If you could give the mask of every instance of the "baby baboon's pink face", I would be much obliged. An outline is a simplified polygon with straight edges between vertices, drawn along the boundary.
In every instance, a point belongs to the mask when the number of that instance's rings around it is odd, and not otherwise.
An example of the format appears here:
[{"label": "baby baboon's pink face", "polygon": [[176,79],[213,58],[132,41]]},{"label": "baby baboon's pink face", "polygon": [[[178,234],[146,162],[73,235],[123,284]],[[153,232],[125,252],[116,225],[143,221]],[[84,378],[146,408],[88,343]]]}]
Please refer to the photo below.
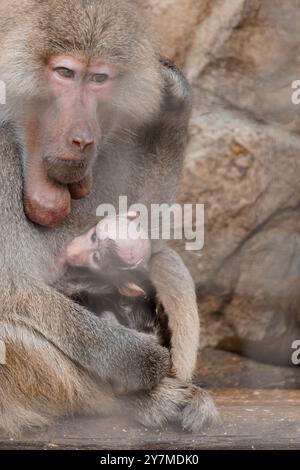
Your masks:
[{"label": "baby baboon's pink face", "polygon": [[133,215],[130,214],[113,217],[103,219],[97,226],[92,228],[85,234],[74,239],[68,246],[66,250],[65,261],[72,266],[81,267],[86,267],[95,270],[105,269],[109,262],[113,250],[115,250],[119,258],[130,267],[136,267],[141,266],[146,269],[151,256],[151,243],[145,232],[140,228]]}]

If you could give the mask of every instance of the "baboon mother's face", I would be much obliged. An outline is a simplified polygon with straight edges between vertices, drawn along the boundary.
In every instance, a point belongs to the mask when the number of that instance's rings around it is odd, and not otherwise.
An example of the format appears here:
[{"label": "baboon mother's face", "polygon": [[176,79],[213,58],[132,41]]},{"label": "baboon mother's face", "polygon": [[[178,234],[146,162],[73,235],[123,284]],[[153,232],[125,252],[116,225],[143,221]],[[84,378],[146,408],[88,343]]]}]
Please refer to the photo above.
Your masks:
[{"label": "baboon mother's face", "polygon": [[91,187],[93,162],[96,158],[103,142],[118,120],[120,114],[113,117],[114,103],[120,87],[120,72],[117,66],[103,60],[91,59],[78,54],[57,54],[50,57],[44,65],[43,74],[43,86],[46,91],[39,100],[33,99],[27,108],[25,118],[22,123],[24,144],[24,202],[26,215],[34,222],[50,227],[56,225],[68,215],[71,210],[71,199],[81,199],[89,194]]},{"label": "baboon mother's face", "polygon": [[85,178],[96,155],[96,151],[101,141],[106,120],[101,118],[101,113],[107,112],[106,105],[112,98],[114,83],[117,73],[116,67],[101,61],[94,61],[88,62],[83,58],[65,55],[52,56],[46,67],[49,100],[45,108],[37,117],[34,127],[29,126],[28,132],[28,142],[31,142],[40,155],[47,175],[56,182],[64,184],[78,183]]},{"label": "baboon mother's face", "polygon": [[111,159],[120,139],[120,131],[132,136],[136,135],[135,130],[153,118],[159,112],[163,88],[157,50],[149,33],[147,23],[139,7],[139,3],[132,0],[89,0],[85,2],[64,0],[45,1],[29,0],[33,8],[28,7],[28,0],[11,0],[9,11],[0,4],[0,75],[7,85],[7,100],[9,104],[5,111],[0,111],[0,122],[7,120],[14,123],[21,147],[24,181],[24,205],[26,214],[33,222],[50,227],[59,224],[71,211],[71,199],[81,199],[90,192],[92,181],[93,162],[103,153],[105,145],[109,143]]}]

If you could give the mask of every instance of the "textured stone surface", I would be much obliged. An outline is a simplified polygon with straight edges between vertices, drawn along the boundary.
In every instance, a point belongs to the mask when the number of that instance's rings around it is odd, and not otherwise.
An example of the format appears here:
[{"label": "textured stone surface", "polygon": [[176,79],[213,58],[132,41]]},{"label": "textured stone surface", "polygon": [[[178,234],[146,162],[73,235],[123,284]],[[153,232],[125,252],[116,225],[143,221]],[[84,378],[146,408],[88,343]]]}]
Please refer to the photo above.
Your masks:
[{"label": "textured stone surface", "polygon": [[188,55],[189,50],[193,42],[197,29],[210,10],[211,0],[203,0],[199,1],[189,0],[145,0],[152,11],[162,47],[163,53],[174,60],[180,65],[183,66]]},{"label": "textured stone surface", "polygon": [[300,0],[204,0],[196,2],[189,0],[147,0],[153,10],[156,23],[163,44],[162,49],[183,67],[195,90],[194,108],[180,197],[181,202],[205,203],[205,247],[201,253],[185,251],[182,243],[176,245],[191,270],[198,288],[200,312],[202,320],[202,345],[219,346],[263,359],[270,362],[290,362],[292,341],[300,338],[299,290],[300,280],[300,190],[300,105],[291,104],[292,82],[300,78]]},{"label": "textured stone surface", "polygon": [[[207,98],[199,89],[195,94],[195,108],[191,123],[190,138],[180,197],[181,202],[205,203],[205,246],[201,253],[185,251],[182,245],[178,246],[193,275],[198,287],[200,311],[202,315],[202,345],[215,345],[232,339],[234,344],[227,347],[248,349],[247,353],[251,354],[257,350],[256,345],[241,346],[235,342],[239,338],[271,342],[275,351],[267,344],[267,360],[290,361],[292,340],[300,337],[299,328],[289,328],[300,319],[296,303],[299,296],[300,258],[300,227],[299,218],[300,196],[299,189],[300,163],[300,143],[298,138],[277,125],[260,124],[236,111],[221,108],[220,103]],[[274,338],[282,339],[282,351]]]},{"label": "textured stone surface", "polygon": [[225,100],[227,104],[249,112],[259,119],[278,122],[293,130],[300,131],[300,110],[291,101],[292,90],[291,86],[293,81],[299,79],[300,53],[300,35],[299,31],[300,15],[300,4],[299,0],[213,0],[146,0],[152,11],[162,44],[162,51],[183,66],[190,80]]},{"label": "textured stone surface", "polygon": [[[197,39],[187,59],[187,68],[189,76],[200,83],[202,87],[225,99],[228,103],[242,110],[247,110],[257,118],[278,122],[293,130],[300,131],[299,109],[291,101],[291,85],[294,80],[299,79],[300,59],[300,35],[299,31],[300,17],[300,1],[290,0],[283,2],[279,0],[267,0],[247,1],[235,0],[226,2],[223,7],[226,11],[226,4],[230,4],[233,11],[222,15],[219,26],[216,17],[209,22],[209,17],[206,21],[216,26],[215,35],[212,39],[210,47],[205,51],[204,58],[197,60],[204,48],[197,49],[198,43]],[[204,39],[205,35],[205,22],[199,28],[198,39]],[[225,33],[222,41],[218,40],[223,25]]]}]

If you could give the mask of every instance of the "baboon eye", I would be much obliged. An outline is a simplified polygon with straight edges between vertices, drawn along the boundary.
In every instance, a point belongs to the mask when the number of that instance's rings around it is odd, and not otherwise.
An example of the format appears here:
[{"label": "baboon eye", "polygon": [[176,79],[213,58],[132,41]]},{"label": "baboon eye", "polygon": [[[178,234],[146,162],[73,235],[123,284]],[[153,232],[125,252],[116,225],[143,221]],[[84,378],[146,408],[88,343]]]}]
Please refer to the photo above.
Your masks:
[{"label": "baboon eye", "polygon": [[96,83],[103,83],[107,81],[109,79],[109,75],[108,75],[104,73],[99,73],[101,74],[95,74],[91,76],[91,81],[92,81]]},{"label": "baboon eye", "polygon": [[98,251],[95,251],[92,256],[93,261],[98,267],[100,264],[100,255]]},{"label": "baboon eye", "polygon": [[97,236],[96,231],[94,232],[93,233],[91,237],[91,239],[92,243],[96,243],[97,239]]},{"label": "baboon eye", "polygon": [[75,76],[75,72],[73,70],[63,67],[58,67],[54,69],[61,77],[69,79],[73,79]]}]

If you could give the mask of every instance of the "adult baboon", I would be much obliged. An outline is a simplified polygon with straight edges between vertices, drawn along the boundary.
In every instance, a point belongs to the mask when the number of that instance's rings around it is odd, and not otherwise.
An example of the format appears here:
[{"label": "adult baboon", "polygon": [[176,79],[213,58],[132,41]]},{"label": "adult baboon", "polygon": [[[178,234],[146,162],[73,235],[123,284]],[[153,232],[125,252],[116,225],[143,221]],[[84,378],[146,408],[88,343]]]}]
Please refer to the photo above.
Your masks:
[{"label": "adult baboon", "polygon": [[[110,384],[116,377],[127,390],[140,392],[131,401],[135,415],[144,422],[158,424],[181,413],[184,426],[191,429],[210,419],[215,412],[210,400],[204,392],[192,400],[193,390],[178,381],[190,381],[195,364],[199,334],[199,325],[193,283],[181,260],[174,252],[160,244],[153,247],[155,253],[151,262],[151,277],[167,313],[172,334],[172,366],[176,379],[164,378],[169,370],[169,353],[146,336],[120,326],[108,325],[48,286],[49,275],[55,268],[53,262],[61,246],[96,223],[96,207],[103,202],[117,205],[119,195],[127,195],[129,203],[165,203],[171,201],[182,165],[183,151],[190,108],[189,90],[185,80],[173,66],[160,61],[147,21],[141,13],[138,1],[120,0],[0,0],[0,79],[6,83],[8,105],[0,107],[0,190],[1,212],[0,256],[1,270],[0,299],[1,310],[0,339],[6,344],[6,364],[1,366],[0,385],[0,429],[13,434],[25,427],[47,423],[56,417],[76,412],[110,412],[119,407],[120,401],[113,397]],[[190,400],[197,404],[199,414],[190,412]]]}]

